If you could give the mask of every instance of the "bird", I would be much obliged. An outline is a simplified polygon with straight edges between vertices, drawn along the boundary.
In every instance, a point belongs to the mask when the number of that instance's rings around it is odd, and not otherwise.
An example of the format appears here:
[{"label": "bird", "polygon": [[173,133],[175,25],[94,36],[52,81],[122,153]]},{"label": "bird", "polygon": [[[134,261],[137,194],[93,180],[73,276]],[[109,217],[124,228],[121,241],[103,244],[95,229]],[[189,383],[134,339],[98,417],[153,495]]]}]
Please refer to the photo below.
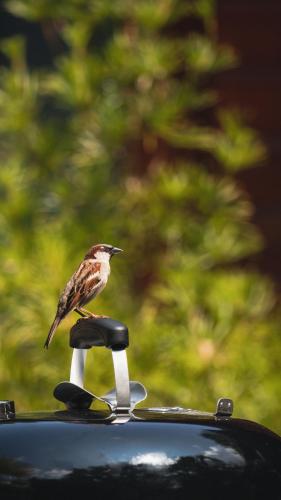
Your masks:
[{"label": "bird", "polygon": [[59,298],[56,315],[52,324],[45,342],[44,346],[47,350],[50,343],[60,322],[71,312],[75,311],[85,318],[85,316],[97,318],[101,317],[90,312],[82,307],[96,297],[103,290],[107,283],[110,273],[110,260],[112,256],[123,251],[122,249],[106,244],[96,244],[89,249],[76,271],[69,280],[66,285]]}]

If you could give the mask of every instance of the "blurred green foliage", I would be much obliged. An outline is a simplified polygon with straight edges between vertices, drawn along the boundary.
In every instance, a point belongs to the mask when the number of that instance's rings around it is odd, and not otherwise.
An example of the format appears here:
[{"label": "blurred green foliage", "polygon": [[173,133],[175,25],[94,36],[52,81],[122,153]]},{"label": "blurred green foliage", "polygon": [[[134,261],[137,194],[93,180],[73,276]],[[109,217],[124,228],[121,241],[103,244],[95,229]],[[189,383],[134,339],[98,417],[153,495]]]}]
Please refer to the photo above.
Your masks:
[{"label": "blurred green foliage", "polygon": [[[0,72],[0,170],[1,210],[0,227],[2,271],[0,279],[1,295],[0,380],[1,398],[15,398],[18,409],[55,408],[51,390],[58,381],[67,379],[70,357],[67,332],[76,319],[74,312],[62,323],[48,352],[43,350],[43,342],[55,312],[58,295],[90,245],[99,242],[111,243],[125,249],[125,253],[113,259],[111,277],[105,292],[90,306],[95,313],[108,314],[127,323],[131,331],[130,366],[132,378],[141,380],[149,389],[149,405],[180,405],[213,411],[217,397],[228,396],[234,399],[236,416],[254,419],[279,431],[280,351],[274,294],[270,283],[256,272],[239,268],[239,261],[261,248],[261,237],[251,223],[252,205],[235,182],[234,173],[264,158],[264,149],[256,134],[245,125],[238,114],[220,108],[210,82],[212,75],[236,63],[234,51],[217,43],[215,28],[216,13],[213,1],[143,0],[133,3],[126,0],[60,0],[10,0],[6,5],[14,14],[39,22],[53,45],[59,41],[66,48],[54,59],[54,67],[31,71],[26,67],[23,40],[16,38],[5,40],[1,48],[10,59],[10,66]],[[100,351],[92,364],[89,359],[87,385],[100,393],[112,384],[109,353]],[[191,21],[201,29],[184,28]]]}]

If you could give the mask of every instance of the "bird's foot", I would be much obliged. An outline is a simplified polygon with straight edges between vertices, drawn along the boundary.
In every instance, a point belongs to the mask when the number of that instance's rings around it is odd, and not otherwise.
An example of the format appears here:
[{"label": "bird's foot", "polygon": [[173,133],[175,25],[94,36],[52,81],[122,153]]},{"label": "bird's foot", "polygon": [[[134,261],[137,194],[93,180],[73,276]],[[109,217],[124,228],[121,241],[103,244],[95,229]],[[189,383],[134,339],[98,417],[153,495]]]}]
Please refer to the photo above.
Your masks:
[{"label": "bird's foot", "polygon": [[89,316],[95,319],[104,318],[108,318],[108,316],[102,315],[98,315],[91,313],[91,316]]},{"label": "bird's foot", "polygon": [[108,316],[101,315],[97,315],[83,308],[76,308],[75,311],[83,317],[86,318],[86,317],[91,318],[97,319],[100,318],[107,318]]},{"label": "bird's foot", "polygon": [[76,307],[75,311],[83,317],[81,318],[96,318],[94,319],[103,318],[107,318],[110,316],[104,316],[101,314],[95,314],[90,311],[86,311],[88,310],[81,307]]}]

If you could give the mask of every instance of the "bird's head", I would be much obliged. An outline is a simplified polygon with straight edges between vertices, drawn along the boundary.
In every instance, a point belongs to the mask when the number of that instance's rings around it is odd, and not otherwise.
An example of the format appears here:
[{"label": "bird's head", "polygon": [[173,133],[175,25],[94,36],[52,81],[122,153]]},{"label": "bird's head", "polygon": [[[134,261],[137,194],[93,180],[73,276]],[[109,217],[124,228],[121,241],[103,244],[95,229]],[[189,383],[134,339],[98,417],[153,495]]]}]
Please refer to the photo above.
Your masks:
[{"label": "bird's head", "polygon": [[119,253],[123,251],[122,249],[106,244],[100,244],[92,246],[85,256],[85,259],[107,260],[111,260],[109,259],[114,255]]}]

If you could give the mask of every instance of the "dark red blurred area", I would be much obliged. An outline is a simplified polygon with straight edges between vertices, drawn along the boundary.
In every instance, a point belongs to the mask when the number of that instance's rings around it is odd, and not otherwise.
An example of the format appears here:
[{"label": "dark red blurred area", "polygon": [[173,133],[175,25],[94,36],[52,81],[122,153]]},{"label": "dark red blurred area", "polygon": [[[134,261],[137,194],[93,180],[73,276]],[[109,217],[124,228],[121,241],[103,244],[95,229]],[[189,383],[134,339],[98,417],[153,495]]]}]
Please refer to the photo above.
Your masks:
[{"label": "dark red blurred area", "polygon": [[239,174],[238,179],[247,190],[256,208],[254,221],[260,228],[265,238],[266,248],[255,260],[261,270],[273,278],[279,290],[281,290],[281,141],[281,2],[277,0],[218,0],[218,32],[220,41],[232,45],[237,51],[240,61],[240,66],[217,77],[216,83],[222,104],[242,109],[247,118],[247,122],[259,131],[267,147],[268,153],[267,158],[263,165],[250,169]]}]

